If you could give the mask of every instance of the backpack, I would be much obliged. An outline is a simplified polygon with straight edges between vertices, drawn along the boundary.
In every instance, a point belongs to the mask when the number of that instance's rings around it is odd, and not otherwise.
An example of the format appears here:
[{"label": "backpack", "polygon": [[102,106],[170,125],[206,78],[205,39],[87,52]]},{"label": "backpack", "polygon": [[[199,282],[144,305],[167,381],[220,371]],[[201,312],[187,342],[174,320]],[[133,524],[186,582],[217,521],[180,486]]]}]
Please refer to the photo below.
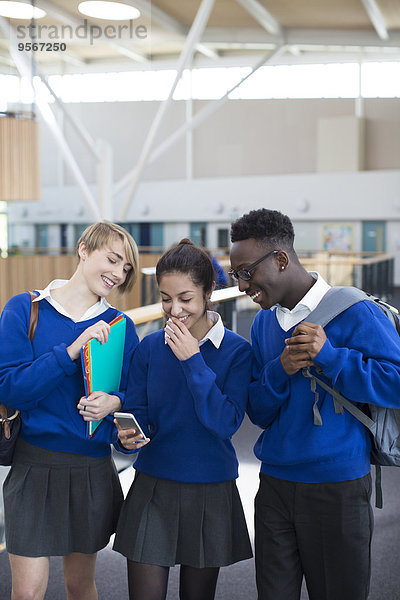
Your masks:
[{"label": "backpack", "polygon": [[[381,466],[400,466],[400,408],[388,408],[366,403],[367,414],[344,396],[335,388],[330,386],[307,368],[301,371],[305,377],[310,379],[311,389],[315,395],[315,400],[313,408],[315,425],[323,425],[317,404],[318,400],[317,385],[321,387],[332,396],[336,413],[343,413],[343,409],[347,410],[369,430],[372,442],[370,460],[376,469],[375,486],[376,507],[383,508],[383,501],[381,485]],[[390,320],[400,337],[400,318],[399,311],[385,302],[355,287],[337,287],[330,288],[316,308],[305,320],[312,323],[319,324],[323,327],[342,312],[359,301],[369,301],[378,306]],[[316,368],[317,372],[322,373],[320,369]]]}]

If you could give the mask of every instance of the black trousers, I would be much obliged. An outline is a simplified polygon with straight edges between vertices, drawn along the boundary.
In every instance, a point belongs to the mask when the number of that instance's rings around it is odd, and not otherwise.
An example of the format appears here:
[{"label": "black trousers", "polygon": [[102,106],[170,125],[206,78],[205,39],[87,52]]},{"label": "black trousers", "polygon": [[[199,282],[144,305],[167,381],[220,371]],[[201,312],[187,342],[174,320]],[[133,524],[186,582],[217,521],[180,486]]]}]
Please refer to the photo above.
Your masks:
[{"label": "black trousers", "polygon": [[261,474],[259,488],[255,501],[255,553],[258,600],[299,600],[304,575],[310,600],[366,600],[369,592],[371,543],[373,528],[373,514],[370,502],[372,484],[370,474],[358,479],[343,482],[310,484],[282,480]]}]

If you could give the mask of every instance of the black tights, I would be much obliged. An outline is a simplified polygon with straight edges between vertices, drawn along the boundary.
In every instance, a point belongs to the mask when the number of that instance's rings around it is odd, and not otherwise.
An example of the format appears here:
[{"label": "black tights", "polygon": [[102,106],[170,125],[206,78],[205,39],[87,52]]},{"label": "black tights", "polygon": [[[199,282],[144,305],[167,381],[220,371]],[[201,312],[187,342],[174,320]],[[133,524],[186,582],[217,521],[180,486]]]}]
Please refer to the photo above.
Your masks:
[{"label": "black tights", "polygon": [[[127,560],[128,574],[129,600],[165,600],[167,594],[167,590],[169,571],[168,567],[139,563]],[[200,568],[200,569],[182,565],[180,568],[180,591],[179,596],[180,600],[214,600],[219,568]]]}]

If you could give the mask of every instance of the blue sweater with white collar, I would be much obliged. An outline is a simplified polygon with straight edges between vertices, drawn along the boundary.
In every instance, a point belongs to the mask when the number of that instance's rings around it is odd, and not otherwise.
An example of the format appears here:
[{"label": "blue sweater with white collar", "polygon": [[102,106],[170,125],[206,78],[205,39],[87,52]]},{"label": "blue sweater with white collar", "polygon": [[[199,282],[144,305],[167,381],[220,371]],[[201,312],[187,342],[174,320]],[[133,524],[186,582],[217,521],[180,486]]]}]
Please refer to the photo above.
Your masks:
[{"label": "blue sweater with white collar", "polygon": [[[72,362],[66,349],[86,328],[100,320],[109,322],[121,312],[111,306],[100,315],[84,321],[76,322],[61,314],[44,299],[39,302],[39,316],[33,343],[29,340],[28,333],[31,305],[31,298],[27,292],[9,299],[0,317],[0,402],[7,406],[21,410],[22,422],[21,437],[30,444],[46,449],[97,457],[110,455],[110,444],[117,440],[117,431],[111,416],[105,418],[90,440],[86,436],[86,424],[76,408],[79,400],[85,393],[80,358]],[[127,316],[127,326],[122,375],[119,395],[123,404],[129,364],[132,354],[139,341],[133,322]]]},{"label": "blue sweater with white collar", "polygon": [[234,480],[238,475],[238,464],[231,437],[239,427],[244,417],[251,373],[252,350],[250,344],[238,335],[226,329],[221,345],[217,349],[209,339],[200,347],[200,351],[185,361],[179,361],[170,348],[164,341],[164,330],[150,334],[139,344],[132,361],[125,401],[125,409],[135,414],[151,441],[139,451],[138,457],[134,465],[135,469],[155,477],[182,482],[207,483]]},{"label": "blue sweater with white collar", "polygon": [[[251,420],[264,430],[255,445],[255,454],[262,461],[261,472],[285,480],[311,483],[344,481],[361,477],[369,472],[370,439],[366,428],[347,411],[342,414],[335,413],[332,397],[322,389],[317,387],[322,426],[314,425],[312,409],[315,397],[310,388],[310,382],[299,372],[290,376],[284,370],[280,361],[280,355],[284,348],[284,340],[292,335],[294,327],[284,332],[278,323],[274,310],[261,310],[255,318],[252,329],[252,339],[255,358],[254,380],[250,387],[248,411]],[[392,324],[380,309],[369,302],[360,302],[340,314],[324,327],[327,340],[313,362],[322,369],[328,383],[334,386],[345,396],[355,402],[400,408],[400,339]]]}]

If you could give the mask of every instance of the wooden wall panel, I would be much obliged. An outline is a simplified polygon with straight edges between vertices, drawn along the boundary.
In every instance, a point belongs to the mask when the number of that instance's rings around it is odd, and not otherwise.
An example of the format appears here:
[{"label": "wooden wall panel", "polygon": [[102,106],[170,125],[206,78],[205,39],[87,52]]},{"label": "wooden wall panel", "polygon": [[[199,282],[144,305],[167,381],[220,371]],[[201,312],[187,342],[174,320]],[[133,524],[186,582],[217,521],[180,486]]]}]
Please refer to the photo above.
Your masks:
[{"label": "wooden wall panel", "polygon": [[[36,289],[43,289],[52,279],[69,279],[76,269],[77,260],[75,255],[30,255],[28,256],[10,256],[6,258],[0,258],[0,310],[2,310],[9,298],[24,291]],[[110,294],[108,301],[120,310],[132,309],[141,306],[142,275],[140,271],[136,283],[131,293],[122,296],[116,291]],[[140,254],[140,268],[144,267],[155,266],[160,254]]]},{"label": "wooden wall panel", "polygon": [[38,129],[38,123],[33,119],[6,116],[0,118],[0,201],[36,201],[40,199],[39,156]]}]

